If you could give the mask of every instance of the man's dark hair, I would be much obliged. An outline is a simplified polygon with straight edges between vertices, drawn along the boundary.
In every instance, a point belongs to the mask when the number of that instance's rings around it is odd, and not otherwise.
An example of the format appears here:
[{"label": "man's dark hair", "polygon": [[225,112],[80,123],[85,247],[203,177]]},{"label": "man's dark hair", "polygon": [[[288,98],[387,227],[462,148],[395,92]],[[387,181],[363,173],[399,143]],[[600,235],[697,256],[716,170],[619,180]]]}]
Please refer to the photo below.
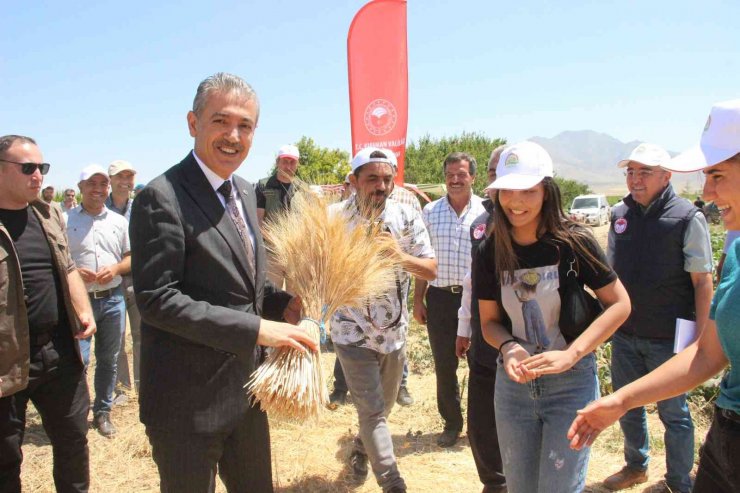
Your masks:
[{"label": "man's dark hair", "polygon": [[20,141],[23,143],[29,143],[35,145],[37,145],[36,141],[29,137],[17,135],[6,135],[1,137],[0,138],[0,155],[3,155],[16,141]]},{"label": "man's dark hair", "polygon": [[53,186],[48,186],[44,188],[43,191],[50,190],[54,191],[55,190]]},{"label": "man's dark hair", "polygon": [[443,173],[446,172],[446,168],[448,164],[452,164],[464,161],[467,161],[469,164],[469,174],[475,177],[477,164],[474,157],[466,153],[462,152],[451,152],[445,159],[443,165]]}]

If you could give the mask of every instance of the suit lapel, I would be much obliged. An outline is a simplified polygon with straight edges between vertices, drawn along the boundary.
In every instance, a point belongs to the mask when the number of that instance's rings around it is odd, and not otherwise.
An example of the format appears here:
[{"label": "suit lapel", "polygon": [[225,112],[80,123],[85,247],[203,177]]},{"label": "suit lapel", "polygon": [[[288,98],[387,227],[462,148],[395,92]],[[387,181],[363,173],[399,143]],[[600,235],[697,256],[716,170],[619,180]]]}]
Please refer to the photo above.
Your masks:
[{"label": "suit lapel", "polygon": [[228,245],[237,259],[243,275],[255,287],[255,282],[248,267],[246,253],[240,236],[231,218],[198,165],[190,153],[187,158],[181,163],[184,178],[183,183],[186,190],[194,201],[202,210]]}]

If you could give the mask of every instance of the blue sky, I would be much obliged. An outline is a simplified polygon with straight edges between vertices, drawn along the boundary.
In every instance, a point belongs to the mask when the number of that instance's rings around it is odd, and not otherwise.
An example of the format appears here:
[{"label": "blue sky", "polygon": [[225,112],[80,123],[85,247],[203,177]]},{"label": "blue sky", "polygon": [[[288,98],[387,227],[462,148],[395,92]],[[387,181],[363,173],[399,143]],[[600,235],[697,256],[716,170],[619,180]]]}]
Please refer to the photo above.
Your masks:
[{"label": "blue sky", "polygon": [[[254,181],[267,174],[279,146],[309,135],[320,145],[350,149],[346,53],[346,31],[363,0],[274,1],[83,2],[4,2],[0,40],[0,134],[18,133],[36,137],[52,169],[45,182],[61,187],[75,185],[80,168],[93,162],[105,165],[116,158],[130,160],[139,171],[139,182],[148,181],[183,158],[192,146],[185,119],[199,81],[217,70],[239,74],[254,86],[261,100],[261,116],[252,151],[238,174]],[[737,0],[580,2],[521,0],[517,2],[409,0],[408,8],[409,100],[409,140],[428,133],[438,137],[472,131],[516,141],[535,135],[550,137],[564,130],[593,129],[623,140],[646,140],[679,151],[696,143],[712,102],[740,97],[740,4]]]}]

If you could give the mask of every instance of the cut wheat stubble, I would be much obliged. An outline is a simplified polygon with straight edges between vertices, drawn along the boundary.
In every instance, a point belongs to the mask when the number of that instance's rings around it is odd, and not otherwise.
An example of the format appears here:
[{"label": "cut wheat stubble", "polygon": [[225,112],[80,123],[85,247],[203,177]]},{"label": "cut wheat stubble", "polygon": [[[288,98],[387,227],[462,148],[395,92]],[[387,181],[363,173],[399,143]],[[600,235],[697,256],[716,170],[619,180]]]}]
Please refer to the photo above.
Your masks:
[{"label": "cut wheat stubble", "polygon": [[[379,222],[369,220],[365,226],[358,226],[356,219],[329,209],[331,199],[314,194],[305,184],[299,184],[290,209],[279,213],[275,219],[266,223],[263,231],[271,260],[283,271],[291,286],[293,293],[301,298],[303,305],[303,320],[299,323],[318,343],[322,326],[328,327],[329,321],[339,307],[362,307],[395,287],[395,272],[400,266],[400,258],[392,253],[397,249],[396,240],[384,233]],[[271,351],[263,364],[253,373],[247,387],[253,399],[253,405],[257,404],[273,418],[301,421],[318,418],[328,403],[328,393],[320,363],[320,352],[311,350],[302,353],[292,348],[282,347]]]}]

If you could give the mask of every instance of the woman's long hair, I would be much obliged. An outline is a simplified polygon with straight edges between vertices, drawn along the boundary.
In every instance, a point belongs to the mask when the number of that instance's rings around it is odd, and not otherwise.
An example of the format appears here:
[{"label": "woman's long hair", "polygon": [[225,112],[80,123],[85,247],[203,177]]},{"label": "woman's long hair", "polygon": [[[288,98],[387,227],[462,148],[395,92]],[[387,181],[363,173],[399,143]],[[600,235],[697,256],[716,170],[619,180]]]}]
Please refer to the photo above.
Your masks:
[{"label": "woman's long hair", "polygon": [[[604,263],[591,252],[587,245],[593,241],[593,235],[590,229],[567,218],[562,210],[560,189],[553,178],[545,177],[542,182],[544,189],[544,195],[539,224],[536,233],[538,239],[549,233],[555,246],[567,245],[572,251],[586,259],[589,267],[595,271],[610,269]],[[513,241],[512,226],[505,214],[500,203],[499,194],[496,194],[492,225],[494,246],[494,260],[499,281],[503,283],[506,278],[513,279],[514,271],[519,268],[519,262],[513,248]]]}]

